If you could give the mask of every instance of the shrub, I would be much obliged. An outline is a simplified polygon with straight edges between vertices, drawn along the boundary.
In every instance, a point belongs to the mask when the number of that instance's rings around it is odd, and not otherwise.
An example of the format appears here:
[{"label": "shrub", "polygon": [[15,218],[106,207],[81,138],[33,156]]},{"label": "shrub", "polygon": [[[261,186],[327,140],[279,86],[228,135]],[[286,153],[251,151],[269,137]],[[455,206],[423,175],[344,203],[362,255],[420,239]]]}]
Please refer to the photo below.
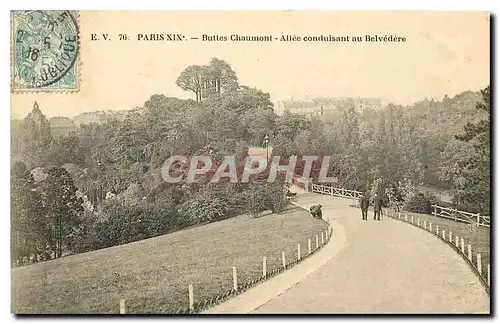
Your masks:
[{"label": "shrub", "polygon": [[188,225],[177,212],[173,200],[162,203],[156,204],[146,202],[135,206],[125,206],[117,202],[108,203],[104,205],[102,210],[103,216],[97,223],[93,231],[99,239],[100,243],[103,247],[108,247],[132,242],[164,234],[170,231],[179,229]]},{"label": "shrub", "polygon": [[217,194],[217,192],[209,186],[206,186],[192,196],[192,197],[180,206],[180,214],[184,215],[188,220],[189,218],[191,224],[197,224],[199,223],[216,221],[225,218],[228,210],[228,201],[223,195]]},{"label": "shrub", "polygon": [[265,208],[265,185],[264,181],[256,181],[249,182],[247,189],[246,210],[252,217],[257,217]]},{"label": "shrub", "polygon": [[284,209],[287,203],[285,195],[286,190],[289,187],[283,183],[276,182],[274,183],[268,183],[265,185],[264,196],[264,207],[270,210],[274,213],[281,213]]},{"label": "shrub", "polygon": [[412,212],[421,213],[426,213],[430,214],[432,211],[432,205],[438,203],[439,201],[435,195],[431,193],[426,192],[426,193],[417,192],[409,197],[409,198],[405,203],[405,209]]}]

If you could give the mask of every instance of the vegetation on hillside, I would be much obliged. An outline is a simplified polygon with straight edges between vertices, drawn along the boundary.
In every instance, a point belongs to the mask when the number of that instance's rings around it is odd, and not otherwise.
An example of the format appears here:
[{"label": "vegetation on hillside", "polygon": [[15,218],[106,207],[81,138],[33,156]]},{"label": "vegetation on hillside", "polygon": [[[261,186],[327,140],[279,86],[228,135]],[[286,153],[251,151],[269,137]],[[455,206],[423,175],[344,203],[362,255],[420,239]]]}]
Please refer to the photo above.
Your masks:
[{"label": "vegetation on hillside", "polygon": [[188,66],[175,82],[180,88],[193,93],[194,99],[184,100],[155,93],[140,107],[114,117],[106,116],[90,123],[70,122],[64,118],[47,120],[36,103],[31,113],[22,120],[12,122],[12,195],[12,261],[14,265],[130,242],[178,230],[187,226],[224,219],[245,212],[256,215],[265,208],[279,213],[283,208],[284,183],[282,178],[274,185],[263,182],[270,169],[248,183],[209,183],[214,171],[197,177],[195,182],[166,183],[161,176],[161,167],[166,159],[175,155],[205,155],[214,158],[214,170],[219,166],[223,155],[235,155],[240,175],[250,146],[261,146],[266,133],[270,137],[273,155],[281,156],[281,164],[287,163],[290,156],[298,155],[296,173],[301,173],[305,165],[300,161],[302,156],[314,155],[319,157],[312,167],[312,177],[319,182],[321,162],[330,156],[329,176],[337,177],[336,185],[350,189],[378,191],[388,199],[412,210],[411,202],[434,201],[432,195],[417,192],[421,185],[451,190],[457,208],[488,214],[490,210],[490,127],[489,122],[490,106],[489,87],[480,93],[467,91],[452,98],[445,97],[442,101],[425,100],[408,107],[390,104],[379,110],[367,109],[360,111],[350,102],[328,116],[308,118],[288,113],[278,117],[274,112],[269,93],[237,83],[239,79],[228,63],[214,58],[209,64],[202,66]]}]

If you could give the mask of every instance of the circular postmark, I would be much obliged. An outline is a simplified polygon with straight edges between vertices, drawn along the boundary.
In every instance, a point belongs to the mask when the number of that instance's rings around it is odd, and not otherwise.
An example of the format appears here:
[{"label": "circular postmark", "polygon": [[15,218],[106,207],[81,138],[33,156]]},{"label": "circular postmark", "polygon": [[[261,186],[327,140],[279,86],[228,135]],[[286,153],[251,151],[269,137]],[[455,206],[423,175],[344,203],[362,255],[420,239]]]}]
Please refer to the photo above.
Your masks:
[{"label": "circular postmark", "polygon": [[[16,88],[26,89],[47,87],[64,79],[66,83],[71,83],[76,76],[70,72],[75,64],[79,50],[79,36],[77,23],[71,11],[62,11],[50,10],[48,11],[17,11],[13,13],[13,45],[14,81]],[[65,78],[69,73],[70,79]]]}]

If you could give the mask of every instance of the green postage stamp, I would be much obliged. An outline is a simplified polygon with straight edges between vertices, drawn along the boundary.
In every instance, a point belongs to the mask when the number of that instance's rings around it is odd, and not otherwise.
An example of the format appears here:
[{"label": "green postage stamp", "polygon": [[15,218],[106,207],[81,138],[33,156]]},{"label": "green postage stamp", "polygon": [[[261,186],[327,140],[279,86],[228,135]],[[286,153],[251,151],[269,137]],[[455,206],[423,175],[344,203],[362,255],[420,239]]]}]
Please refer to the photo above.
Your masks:
[{"label": "green postage stamp", "polygon": [[11,11],[11,87],[14,92],[29,92],[40,91],[44,92],[63,91],[77,91],[79,84],[78,78],[79,34],[77,19],[77,11],[59,10],[28,10],[24,11]]}]

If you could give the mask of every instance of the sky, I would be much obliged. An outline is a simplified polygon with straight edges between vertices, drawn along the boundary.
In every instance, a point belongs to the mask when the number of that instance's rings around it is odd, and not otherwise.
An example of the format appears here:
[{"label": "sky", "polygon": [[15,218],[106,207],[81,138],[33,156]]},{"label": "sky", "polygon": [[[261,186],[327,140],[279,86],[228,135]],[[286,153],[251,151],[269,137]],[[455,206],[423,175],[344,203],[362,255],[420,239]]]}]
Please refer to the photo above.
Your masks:
[{"label": "sky", "polygon": [[[384,104],[391,103],[408,105],[426,98],[441,100],[446,93],[450,97],[468,90],[477,91],[487,86],[490,78],[490,45],[489,14],[485,12],[298,12],[291,11],[271,12],[153,12],[85,11],[79,13],[80,41],[80,85],[78,93],[16,93],[11,95],[11,118],[23,118],[32,109],[35,99],[46,117],[63,116],[71,117],[84,112],[99,110],[122,110],[142,106],[152,94],[194,99],[194,94],[184,91],[175,85],[176,78],[186,66],[207,64],[214,57],[224,60],[232,66],[242,84],[258,88],[271,94],[272,101],[318,97],[379,97]],[[359,43],[269,42],[203,42],[197,39],[182,42],[150,41],[137,41],[137,33],[183,33],[187,38],[205,35],[271,35],[278,37],[285,35],[315,36],[324,35],[342,36],[391,35],[406,37],[406,43],[363,42]],[[110,40],[90,41],[90,33],[109,34]],[[130,39],[126,41],[118,41],[118,33],[126,33]]]}]

